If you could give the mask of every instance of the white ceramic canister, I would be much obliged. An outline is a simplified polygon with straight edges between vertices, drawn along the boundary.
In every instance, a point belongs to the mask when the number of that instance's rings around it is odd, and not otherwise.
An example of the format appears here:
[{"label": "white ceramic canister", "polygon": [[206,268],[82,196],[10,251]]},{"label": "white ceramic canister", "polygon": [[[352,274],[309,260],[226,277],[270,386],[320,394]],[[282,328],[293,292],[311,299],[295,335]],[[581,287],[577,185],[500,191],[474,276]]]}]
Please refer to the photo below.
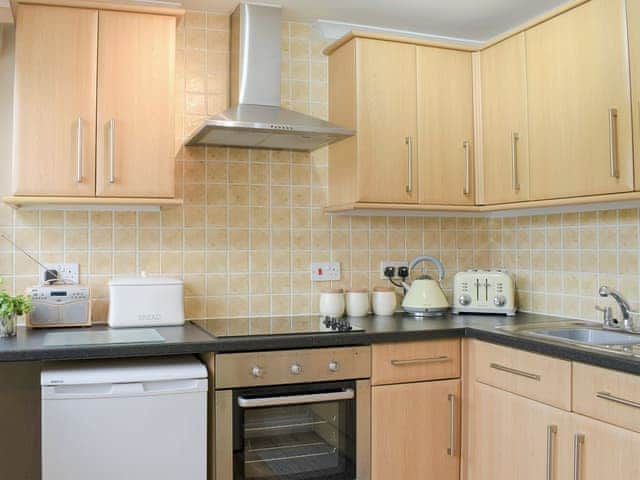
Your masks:
[{"label": "white ceramic canister", "polygon": [[339,318],[344,315],[345,307],[345,297],[342,289],[326,289],[321,291],[319,305],[321,315],[326,317]]},{"label": "white ceramic canister", "polygon": [[359,289],[348,289],[346,293],[346,305],[347,315],[351,317],[360,317],[367,316],[370,310],[369,293],[367,289]]},{"label": "white ceramic canister", "polygon": [[384,316],[388,316],[393,315],[397,307],[397,298],[396,293],[392,287],[374,287],[372,298],[373,311],[375,315]]}]

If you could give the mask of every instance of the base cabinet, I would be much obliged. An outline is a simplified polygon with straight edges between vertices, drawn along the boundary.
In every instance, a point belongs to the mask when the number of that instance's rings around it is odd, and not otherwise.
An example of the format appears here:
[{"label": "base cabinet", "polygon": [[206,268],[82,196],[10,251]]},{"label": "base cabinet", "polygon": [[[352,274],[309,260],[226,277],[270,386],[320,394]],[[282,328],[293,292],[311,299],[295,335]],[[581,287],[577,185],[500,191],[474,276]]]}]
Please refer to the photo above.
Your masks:
[{"label": "base cabinet", "polygon": [[372,480],[400,479],[413,480],[429,478],[441,480],[455,480],[459,479],[460,463],[460,380],[450,380],[378,386],[372,389]]},{"label": "base cabinet", "polygon": [[[467,453],[466,480],[514,480],[569,479],[571,450],[570,441],[571,413],[492,387],[476,382],[473,386],[473,402],[468,427],[470,431]],[[546,474],[550,469],[551,477]]]}]

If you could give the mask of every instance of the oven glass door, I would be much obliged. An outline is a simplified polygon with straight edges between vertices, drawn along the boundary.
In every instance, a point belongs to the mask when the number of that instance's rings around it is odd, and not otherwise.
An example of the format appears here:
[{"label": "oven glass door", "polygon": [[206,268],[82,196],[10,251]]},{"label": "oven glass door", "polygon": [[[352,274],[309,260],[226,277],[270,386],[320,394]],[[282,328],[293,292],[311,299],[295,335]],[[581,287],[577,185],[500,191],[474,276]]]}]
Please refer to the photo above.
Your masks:
[{"label": "oven glass door", "polygon": [[316,480],[355,480],[356,424],[355,382],[332,382],[332,383],[253,388],[234,391],[234,438],[234,480]]}]

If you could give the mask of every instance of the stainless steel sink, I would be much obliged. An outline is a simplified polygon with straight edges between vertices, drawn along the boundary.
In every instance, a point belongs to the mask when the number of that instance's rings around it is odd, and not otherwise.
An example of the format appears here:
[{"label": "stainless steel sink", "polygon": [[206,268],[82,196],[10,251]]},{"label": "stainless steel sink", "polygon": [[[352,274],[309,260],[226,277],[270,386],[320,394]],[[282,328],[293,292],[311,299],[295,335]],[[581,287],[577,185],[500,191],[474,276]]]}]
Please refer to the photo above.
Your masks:
[{"label": "stainless steel sink", "polygon": [[550,329],[534,330],[530,332],[533,335],[555,338],[561,340],[592,345],[629,345],[640,344],[640,336],[632,334],[592,328],[560,328],[558,329]]},{"label": "stainless steel sink", "polygon": [[640,335],[603,329],[602,324],[582,321],[569,321],[565,322],[553,322],[537,324],[509,325],[496,327],[499,329],[519,334],[538,337],[546,340],[567,343],[609,352],[640,357]]}]

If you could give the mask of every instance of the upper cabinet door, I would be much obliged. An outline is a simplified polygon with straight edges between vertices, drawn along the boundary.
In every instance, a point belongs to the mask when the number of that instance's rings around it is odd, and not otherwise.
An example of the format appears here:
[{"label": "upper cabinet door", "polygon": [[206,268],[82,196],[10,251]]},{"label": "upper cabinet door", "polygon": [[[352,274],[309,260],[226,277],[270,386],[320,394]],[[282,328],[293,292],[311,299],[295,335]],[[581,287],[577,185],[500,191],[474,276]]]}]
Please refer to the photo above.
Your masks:
[{"label": "upper cabinet door", "polygon": [[97,159],[96,192],[98,196],[119,197],[174,197],[175,139],[173,116],[175,35],[175,18],[157,15],[101,11],[99,18],[97,141]]},{"label": "upper cabinet door", "polygon": [[72,8],[20,5],[16,25],[14,129],[13,194],[21,195],[93,196],[95,192],[95,134],[98,15],[96,11]]},{"label": "upper cabinet door", "polygon": [[357,39],[357,97],[358,111],[357,126],[359,163],[358,168],[358,200],[363,202],[416,203],[418,199],[418,174],[416,151],[416,47],[412,45],[367,39]]},{"label": "upper cabinet door", "polygon": [[523,32],[480,52],[480,106],[482,121],[482,188],[479,203],[492,204],[525,201],[529,199],[528,131],[527,118],[527,98],[525,37]]},{"label": "upper cabinet door", "polygon": [[633,191],[633,172],[630,103],[629,70],[625,6],[624,0],[593,0],[526,31],[526,47],[528,90],[530,174],[531,199],[543,199]]},{"label": "upper cabinet door", "polygon": [[418,157],[419,161],[419,193],[420,203],[437,204],[475,204],[473,156],[473,82],[471,53],[427,47],[418,47],[417,54]]},{"label": "upper cabinet door", "polygon": [[627,0],[627,20],[629,40],[629,46],[631,65],[631,83],[632,99],[633,131],[635,159],[637,165],[635,169],[635,186],[636,190],[640,190],[640,27],[640,0]]}]

